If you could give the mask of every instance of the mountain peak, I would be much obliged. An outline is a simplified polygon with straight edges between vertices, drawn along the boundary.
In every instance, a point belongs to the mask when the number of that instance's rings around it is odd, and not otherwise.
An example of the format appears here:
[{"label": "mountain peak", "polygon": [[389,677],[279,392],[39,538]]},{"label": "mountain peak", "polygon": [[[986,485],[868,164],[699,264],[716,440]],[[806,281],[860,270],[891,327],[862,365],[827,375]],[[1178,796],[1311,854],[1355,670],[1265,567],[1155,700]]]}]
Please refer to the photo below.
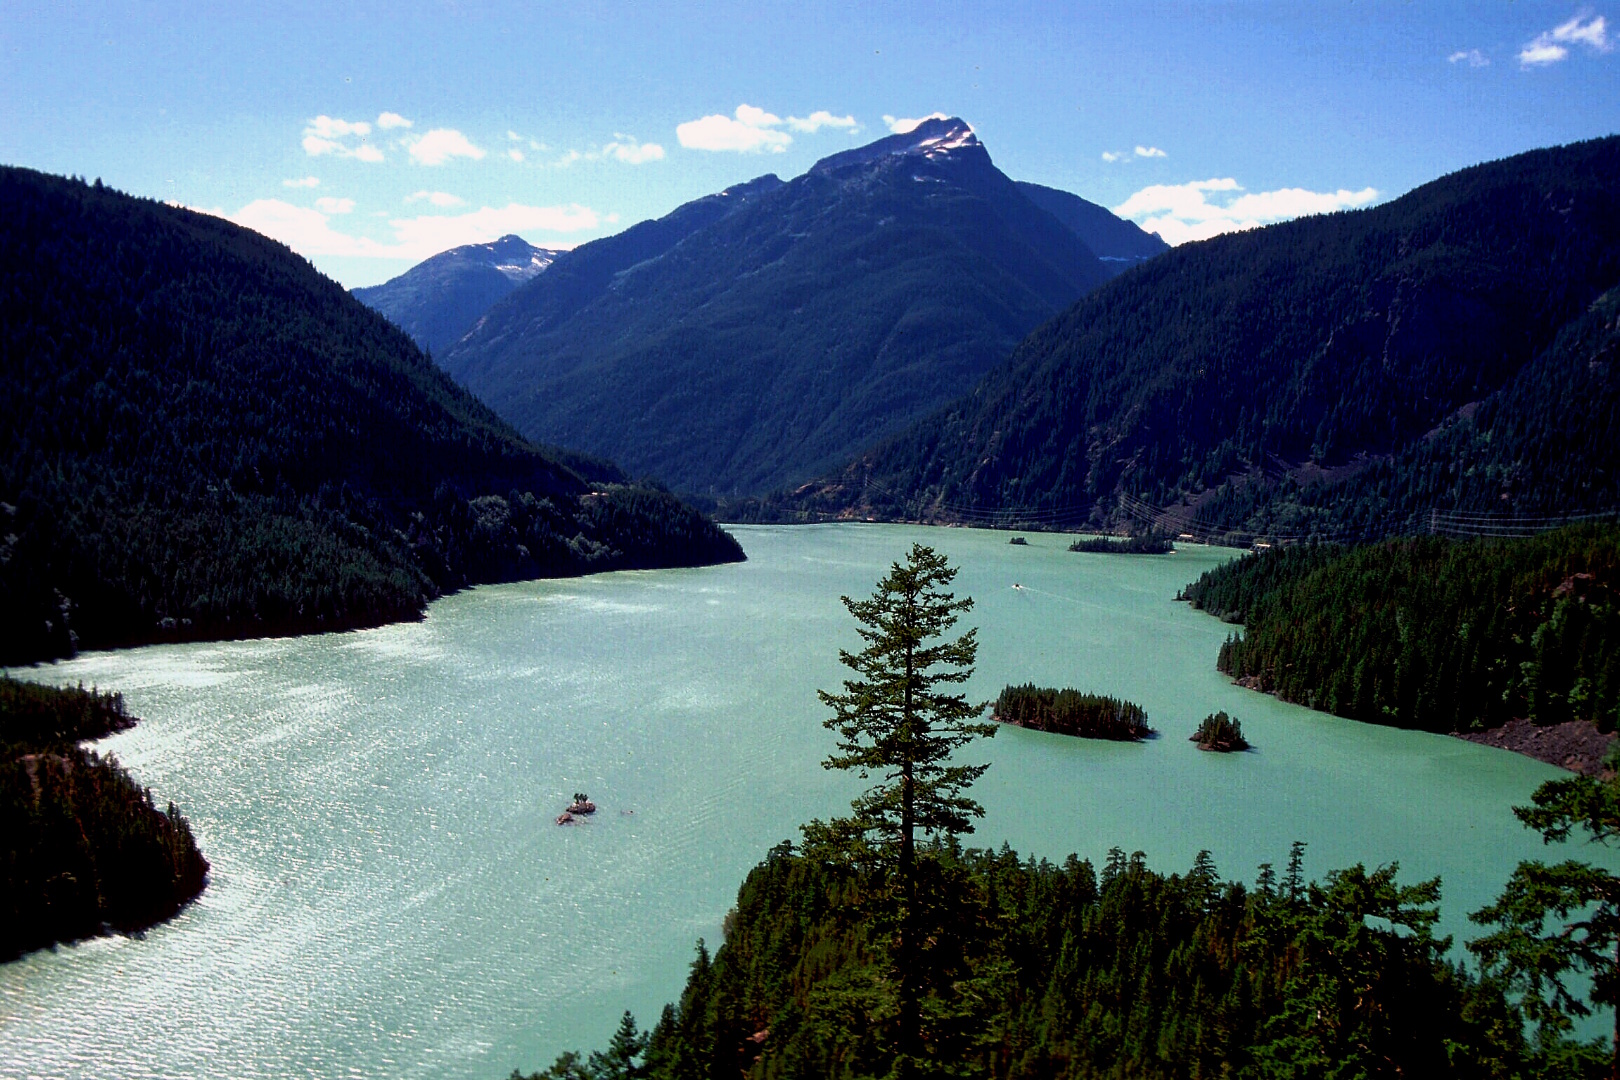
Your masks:
[{"label": "mountain peak", "polygon": [[980,145],[975,133],[970,124],[958,117],[933,116],[923,120],[909,132],[894,135],[891,139],[912,139],[912,148],[908,150],[892,150],[889,152],[920,152],[931,155],[940,151],[970,146]]},{"label": "mountain peak", "polygon": [[852,165],[868,163],[895,155],[915,155],[935,160],[959,151],[976,149],[982,151],[982,146],[970,124],[958,117],[945,117],[936,115],[923,120],[910,130],[892,135],[867,145],[833,155],[816,162],[811,171],[824,172]]}]

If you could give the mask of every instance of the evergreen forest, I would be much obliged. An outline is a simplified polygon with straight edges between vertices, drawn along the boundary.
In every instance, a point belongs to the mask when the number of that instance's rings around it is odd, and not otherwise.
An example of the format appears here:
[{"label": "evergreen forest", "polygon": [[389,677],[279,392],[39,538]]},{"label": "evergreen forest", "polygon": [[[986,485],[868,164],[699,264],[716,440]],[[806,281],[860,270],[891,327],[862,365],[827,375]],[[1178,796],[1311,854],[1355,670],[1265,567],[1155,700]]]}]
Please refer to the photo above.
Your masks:
[{"label": "evergreen forest", "polygon": [[204,888],[209,865],[195,844],[190,827],[172,802],[162,810],[113,758],[82,748],[79,741],[99,738],[134,725],[119,696],[76,688],[54,688],[0,677],[0,899],[0,960],[8,960],[34,949],[112,931],[139,932],[174,915]]},{"label": "evergreen forest", "polygon": [[471,584],[614,569],[695,565],[743,558],[732,537],[658,487],[634,484],[607,462],[530,445],[433,365],[405,335],[283,246],[222,219],[23,169],[0,168],[0,265],[0,489],[0,665],[69,656],[78,648],[341,629],[415,617],[438,594]]},{"label": "evergreen forest", "polygon": [[[1395,867],[1352,867],[1308,883],[1297,845],[1283,874],[1262,866],[1253,886],[1222,879],[1206,852],[1183,874],[1149,870],[1142,853],[1112,852],[1102,870],[1072,856],[1060,864],[941,844],[924,858],[927,946],[921,956],[926,1064],[916,1076],[1199,1080],[1209,1078],[1602,1076],[1608,1064],[1605,1047],[1527,1037],[1521,1013],[1499,987],[1451,959],[1450,939],[1434,935],[1440,882],[1402,882]],[[707,1080],[712,1077],[849,1078],[889,1075],[895,995],[887,948],[894,918],[892,897],[881,874],[807,856],[784,843],[748,876],[725,923],[725,943],[712,955],[700,944],[684,990],[643,1037],[616,1041],[620,1054],[569,1055],[529,1080]]]},{"label": "evergreen forest", "polygon": [[1620,136],[1527,153],[1456,172],[1371,209],[1311,217],[1176,248],[1116,277],[1034,332],[969,394],[809,486],[722,511],[737,520],[799,520],[833,516],[994,524],[1014,528],[1107,528],[1132,521],[1199,533],[1366,540],[1427,530],[1435,514],[1540,517],[1612,510],[1620,497],[1620,450],[1611,435],[1620,416],[1620,296],[1608,292],[1620,283]]},{"label": "evergreen forest", "polygon": [[1212,614],[1245,624],[1220,650],[1219,668],[1255,688],[1310,707],[1361,720],[1440,732],[1478,730],[1522,717],[1541,725],[1581,719],[1612,732],[1620,719],[1620,526],[1587,523],[1521,539],[1457,541],[1434,536],[1398,539],[1348,549],[1329,545],[1297,545],[1241,558],[1204,574],[1182,596]]}]

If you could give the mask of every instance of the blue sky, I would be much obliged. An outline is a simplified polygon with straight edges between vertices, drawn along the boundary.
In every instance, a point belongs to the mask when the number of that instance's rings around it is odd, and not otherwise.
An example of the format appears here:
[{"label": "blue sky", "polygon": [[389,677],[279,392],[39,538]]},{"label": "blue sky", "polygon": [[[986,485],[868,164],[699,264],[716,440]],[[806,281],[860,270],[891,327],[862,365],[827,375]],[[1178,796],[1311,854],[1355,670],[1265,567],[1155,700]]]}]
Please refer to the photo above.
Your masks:
[{"label": "blue sky", "polygon": [[849,4],[457,3],[318,4],[54,3],[9,0],[0,18],[0,162],[101,179],[123,190],[221,213],[282,239],[349,287],[383,281],[437,250],[514,231],[536,243],[571,247],[763,172],[794,177],[819,158],[936,111],[965,117],[1007,174],[1063,188],[1123,212],[1177,242],[1303,213],[1383,201],[1450,170],[1524,150],[1620,131],[1620,34],[1607,5],[1552,3]]}]

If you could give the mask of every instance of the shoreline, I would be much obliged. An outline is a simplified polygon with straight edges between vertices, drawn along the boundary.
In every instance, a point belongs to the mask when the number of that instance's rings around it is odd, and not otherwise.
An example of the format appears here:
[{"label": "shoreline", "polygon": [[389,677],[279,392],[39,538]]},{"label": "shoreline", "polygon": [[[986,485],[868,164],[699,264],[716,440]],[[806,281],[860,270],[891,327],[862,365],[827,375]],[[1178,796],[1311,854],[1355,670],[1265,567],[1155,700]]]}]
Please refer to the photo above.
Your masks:
[{"label": "shoreline", "polygon": [[[1518,717],[1500,727],[1471,732],[1450,732],[1445,734],[1468,742],[1510,751],[1581,775],[1602,776],[1606,772],[1604,764],[1610,750],[1620,733],[1601,734],[1592,722],[1579,720],[1543,726]],[[1260,690],[1254,675],[1231,679],[1234,685],[1276,697],[1275,692]]]},{"label": "shoreline", "polygon": [[1605,772],[1604,763],[1617,735],[1600,733],[1590,721],[1569,721],[1552,725],[1538,726],[1525,719],[1515,719],[1500,727],[1474,732],[1453,732],[1452,736],[1474,743],[1511,751],[1581,775],[1600,776]]}]

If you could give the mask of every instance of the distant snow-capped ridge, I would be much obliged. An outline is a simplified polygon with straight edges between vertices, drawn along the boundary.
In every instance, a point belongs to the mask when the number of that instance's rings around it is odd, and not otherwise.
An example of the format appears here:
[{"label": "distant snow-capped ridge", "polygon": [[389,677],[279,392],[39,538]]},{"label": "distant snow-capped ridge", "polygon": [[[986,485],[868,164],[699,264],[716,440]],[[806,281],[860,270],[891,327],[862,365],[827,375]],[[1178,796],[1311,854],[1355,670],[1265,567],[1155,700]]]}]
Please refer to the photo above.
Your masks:
[{"label": "distant snow-capped ridge", "polygon": [[[515,234],[508,234],[489,244],[468,245],[446,253],[460,255],[468,260],[485,262],[515,283],[521,283],[530,280],[550,266],[563,249],[549,249],[532,246]],[[479,259],[475,253],[483,253],[487,258]]]}]

